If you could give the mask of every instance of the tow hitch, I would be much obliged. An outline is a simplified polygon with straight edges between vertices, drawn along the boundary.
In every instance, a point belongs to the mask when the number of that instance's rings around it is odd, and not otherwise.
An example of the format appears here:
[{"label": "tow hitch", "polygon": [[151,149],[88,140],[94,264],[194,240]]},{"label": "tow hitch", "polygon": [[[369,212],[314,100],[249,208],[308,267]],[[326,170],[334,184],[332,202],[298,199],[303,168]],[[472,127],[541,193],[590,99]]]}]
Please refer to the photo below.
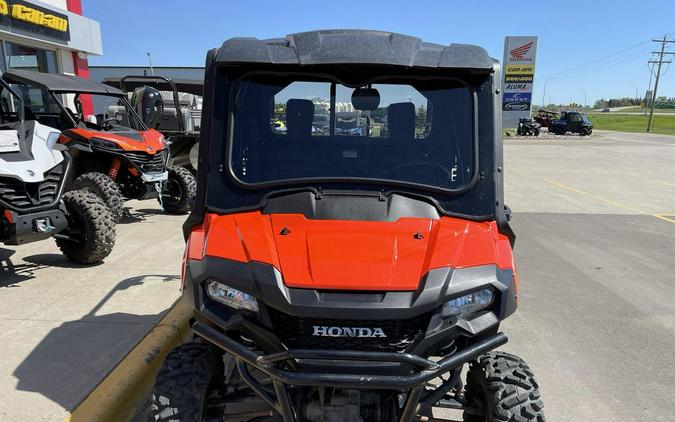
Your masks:
[{"label": "tow hitch", "polygon": [[42,218],[34,220],[34,227],[35,231],[42,233],[50,233],[54,231],[55,227],[51,225],[51,220],[47,217],[43,218]]}]

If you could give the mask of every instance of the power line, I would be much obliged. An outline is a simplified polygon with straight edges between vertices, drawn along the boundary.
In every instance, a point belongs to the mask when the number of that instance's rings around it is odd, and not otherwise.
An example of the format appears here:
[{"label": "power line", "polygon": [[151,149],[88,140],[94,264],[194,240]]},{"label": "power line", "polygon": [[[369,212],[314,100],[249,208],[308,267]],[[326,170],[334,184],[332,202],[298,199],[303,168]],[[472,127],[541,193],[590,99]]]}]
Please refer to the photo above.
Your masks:
[{"label": "power line", "polygon": [[545,79],[544,84],[542,100],[542,106],[544,105],[547,85],[550,80],[562,81],[577,78],[581,76],[601,70],[602,70],[634,60],[641,58],[652,49],[635,52],[606,61],[607,57],[603,59],[604,63],[598,62],[589,67],[587,65],[581,66],[578,68],[585,67],[589,68],[586,69],[574,71],[567,75],[561,74],[558,76],[551,76]]},{"label": "power line", "polygon": [[598,64],[590,68],[582,70],[583,71],[574,72],[569,75],[561,75],[563,76],[552,78],[558,81],[561,81],[576,78],[587,74],[606,69],[619,65],[632,61],[643,58],[645,54],[649,52],[648,50],[641,51],[617,58],[609,62],[605,63]]},{"label": "power line", "polygon": [[659,52],[652,51],[653,54],[658,54],[658,60],[649,60],[648,63],[657,65],[657,71],[655,77],[654,89],[652,95],[650,111],[647,128],[647,132],[651,132],[653,127],[653,116],[659,81],[661,74],[661,70],[662,64],[666,63],[669,66],[673,59],[668,60],[664,60],[664,56],[669,55],[675,55],[675,52],[665,51],[666,47],[669,43],[675,43],[675,39],[668,39],[667,33],[662,39],[653,39],[652,41],[656,43],[661,43]]},{"label": "power line", "polygon": [[596,63],[601,62],[613,57],[622,53],[633,49],[649,43],[652,41],[649,39],[641,42],[630,46],[607,55],[585,63],[585,64],[577,66],[564,70],[550,74],[544,76],[544,78],[550,78],[567,73],[575,71],[582,68],[594,65]]}]

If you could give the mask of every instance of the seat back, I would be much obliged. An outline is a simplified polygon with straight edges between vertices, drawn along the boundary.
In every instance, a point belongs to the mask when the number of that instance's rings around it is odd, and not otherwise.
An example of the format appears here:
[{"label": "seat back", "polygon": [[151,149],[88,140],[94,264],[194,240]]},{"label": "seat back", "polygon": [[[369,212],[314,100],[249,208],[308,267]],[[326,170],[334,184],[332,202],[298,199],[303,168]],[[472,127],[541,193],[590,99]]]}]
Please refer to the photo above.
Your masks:
[{"label": "seat back", "polygon": [[399,141],[404,141],[413,139],[415,135],[415,108],[413,103],[409,102],[402,103],[395,103],[390,105],[387,110],[387,119],[389,136],[392,140]]},{"label": "seat back", "polygon": [[311,100],[297,99],[291,99],[287,101],[286,110],[287,133],[290,138],[294,140],[307,139],[311,136],[313,119],[314,117],[314,105]]}]

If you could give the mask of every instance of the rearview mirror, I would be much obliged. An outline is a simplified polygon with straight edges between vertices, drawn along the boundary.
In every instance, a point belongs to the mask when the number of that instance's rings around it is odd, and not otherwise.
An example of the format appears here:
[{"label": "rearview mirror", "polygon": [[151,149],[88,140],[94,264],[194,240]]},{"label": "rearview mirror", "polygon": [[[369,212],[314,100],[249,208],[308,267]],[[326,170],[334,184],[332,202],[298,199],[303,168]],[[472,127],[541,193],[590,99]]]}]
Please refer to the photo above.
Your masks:
[{"label": "rearview mirror", "polygon": [[351,100],[352,104],[356,110],[365,111],[371,111],[377,109],[379,105],[380,101],[380,95],[377,89],[369,88],[356,88],[352,94]]}]

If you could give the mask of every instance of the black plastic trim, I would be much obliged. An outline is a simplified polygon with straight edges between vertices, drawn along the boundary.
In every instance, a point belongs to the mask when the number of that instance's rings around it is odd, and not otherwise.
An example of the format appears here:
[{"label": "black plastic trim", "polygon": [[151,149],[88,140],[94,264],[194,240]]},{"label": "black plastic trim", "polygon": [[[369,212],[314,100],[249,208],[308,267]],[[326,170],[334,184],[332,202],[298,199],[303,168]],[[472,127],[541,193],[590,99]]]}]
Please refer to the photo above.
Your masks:
[{"label": "black plastic trim", "polygon": [[53,201],[47,204],[33,207],[23,208],[18,208],[7,202],[0,199],[0,207],[14,211],[21,214],[36,212],[54,208],[60,201],[66,184],[65,182],[68,178],[71,168],[72,159],[68,153],[64,152],[63,154],[64,160],[60,163],[46,171],[46,173],[59,166],[65,166],[59,181],[59,186]]}]

